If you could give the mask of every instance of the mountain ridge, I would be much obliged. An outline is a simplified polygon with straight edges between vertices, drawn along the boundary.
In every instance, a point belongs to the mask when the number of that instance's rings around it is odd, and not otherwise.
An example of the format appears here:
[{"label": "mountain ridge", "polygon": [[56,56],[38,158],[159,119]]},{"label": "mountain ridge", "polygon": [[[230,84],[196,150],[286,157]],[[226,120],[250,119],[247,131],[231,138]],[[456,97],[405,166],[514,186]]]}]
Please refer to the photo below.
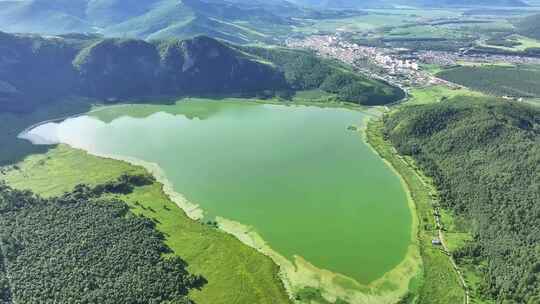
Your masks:
[{"label": "mountain ridge", "polygon": [[47,0],[24,0],[20,1],[0,1],[0,30],[11,32],[24,32],[53,34],[63,34],[73,32],[99,33],[111,37],[125,37],[141,39],[157,39],[172,38],[187,39],[203,35],[243,44],[256,43],[275,43],[291,35],[297,27],[309,25],[311,20],[327,16],[332,20],[332,14],[349,13],[359,15],[362,8],[385,7],[390,8],[399,5],[429,8],[475,6],[528,6],[523,0],[479,0],[472,3],[466,0],[415,0],[411,1],[399,0],[367,1],[345,0],[272,0],[266,1],[228,0]]},{"label": "mountain ridge", "polygon": [[134,39],[106,38],[96,35],[72,34],[53,36],[10,34],[0,32],[0,111],[22,112],[29,111],[44,103],[70,96],[81,96],[114,102],[121,100],[157,96],[211,95],[229,94],[270,97],[278,95],[289,100],[297,91],[319,89],[331,94],[336,100],[368,105],[383,104],[396,101],[404,96],[401,90],[386,83],[357,74],[345,67],[318,57],[310,52],[280,48],[242,47],[204,36],[183,40],[176,39],[147,41]]},{"label": "mountain ridge", "polygon": [[0,110],[16,111],[27,111],[42,102],[68,95],[80,95],[95,98],[115,100],[134,97],[167,94],[175,95],[196,94],[203,92],[211,92],[215,94],[226,93],[258,92],[264,90],[278,90],[287,88],[283,74],[271,65],[259,62],[247,57],[230,47],[214,39],[202,36],[187,40],[166,40],[149,42],[141,40],[110,38],[104,39],[96,36],[72,35],[49,38],[32,35],[13,35],[0,32]]},{"label": "mountain ridge", "polygon": [[222,1],[206,0],[146,0],[140,1],[122,0],[25,0],[17,1],[0,2],[0,30],[11,32],[25,32],[55,34],[63,34],[73,32],[97,32],[108,36],[147,39],[175,38],[186,39],[201,35],[225,39],[237,43],[243,43],[276,40],[269,35],[267,28],[287,30],[296,23],[290,16],[293,12],[300,14],[302,10],[285,1],[277,1],[267,5],[259,1],[252,2],[241,0]]}]

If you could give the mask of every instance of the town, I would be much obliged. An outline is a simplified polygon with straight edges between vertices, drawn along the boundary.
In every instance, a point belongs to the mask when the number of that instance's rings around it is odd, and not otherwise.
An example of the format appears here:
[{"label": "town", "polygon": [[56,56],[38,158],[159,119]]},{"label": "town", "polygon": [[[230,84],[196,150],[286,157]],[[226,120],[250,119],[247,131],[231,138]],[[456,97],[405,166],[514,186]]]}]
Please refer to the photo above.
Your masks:
[{"label": "town", "polygon": [[336,59],[352,66],[356,71],[371,77],[383,80],[406,90],[410,87],[415,87],[441,84],[456,88],[461,86],[436,77],[429,69],[429,65],[444,67],[456,66],[463,61],[471,64],[494,63],[521,64],[540,64],[540,58],[521,56],[511,56],[484,54],[468,54],[465,49],[458,52],[436,51],[427,50],[423,51],[413,51],[402,48],[388,48],[364,46],[348,41],[337,35],[315,35],[300,39],[290,39],[285,42],[288,47],[309,49],[324,57]]}]

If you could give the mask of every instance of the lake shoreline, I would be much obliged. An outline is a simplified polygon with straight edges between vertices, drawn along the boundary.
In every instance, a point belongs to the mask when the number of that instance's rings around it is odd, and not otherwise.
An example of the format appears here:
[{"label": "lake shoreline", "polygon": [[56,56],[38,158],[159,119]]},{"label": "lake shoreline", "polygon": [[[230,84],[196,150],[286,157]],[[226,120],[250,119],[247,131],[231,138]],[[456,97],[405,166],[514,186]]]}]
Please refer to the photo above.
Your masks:
[{"label": "lake shoreline", "polygon": [[[293,262],[274,251],[254,229],[237,222],[218,217],[219,228],[223,231],[234,236],[246,245],[253,248],[272,259],[280,268],[280,278],[289,295],[293,298],[294,293],[304,287],[313,287],[321,290],[324,297],[333,302],[338,298],[356,302],[369,303],[392,303],[404,293],[403,286],[387,293],[381,292],[382,286],[391,281],[397,283],[392,279],[397,273],[402,280],[404,269],[411,271],[411,264],[408,257],[415,252],[410,245],[403,261],[380,278],[366,285],[359,283],[352,279],[340,274],[317,268],[297,255]],[[175,191],[170,180],[168,180],[163,170],[159,165],[139,159],[125,156],[104,154],[87,151],[85,152],[100,157],[123,161],[136,166],[140,166],[153,175],[162,186],[165,194],[192,220],[199,221],[204,217],[204,210],[196,204],[191,203],[181,194]],[[46,121],[27,128],[27,131],[44,123],[63,119],[59,119]],[[362,121],[367,125],[368,117]],[[101,110],[106,107],[101,107],[92,111]],[[85,114],[78,114],[70,117],[80,116]]]},{"label": "lake shoreline", "polygon": [[[416,245],[411,244],[402,262],[378,279],[366,285],[344,275],[327,270],[318,268],[299,256],[295,256],[294,262],[289,260],[271,248],[267,243],[253,228],[232,220],[217,217],[218,229],[233,236],[245,245],[250,247],[270,258],[280,269],[278,275],[288,295],[293,299],[296,292],[306,287],[316,288],[321,290],[323,296],[330,301],[335,301],[339,299],[346,299],[352,303],[381,304],[392,304],[407,292],[403,285],[395,290],[380,292],[387,284],[396,285],[397,280],[393,279],[397,277],[401,279],[416,268],[414,261]],[[109,154],[105,154],[82,150],[87,153],[102,158],[111,159],[125,162],[131,165],[141,167],[151,174],[162,187],[163,192],[176,206],[182,210],[187,217],[194,221],[200,221],[204,216],[204,210],[198,205],[190,202],[181,194],[175,191],[171,182],[167,178],[162,168],[157,164],[131,157]]]}]

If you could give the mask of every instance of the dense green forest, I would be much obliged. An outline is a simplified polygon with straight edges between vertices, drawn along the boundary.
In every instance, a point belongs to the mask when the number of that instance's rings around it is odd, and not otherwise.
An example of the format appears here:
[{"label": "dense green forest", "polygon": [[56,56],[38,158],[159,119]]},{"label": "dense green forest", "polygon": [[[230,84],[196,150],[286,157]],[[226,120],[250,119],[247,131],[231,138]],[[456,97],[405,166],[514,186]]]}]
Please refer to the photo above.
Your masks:
[{"label": "dense green forest", "polygon": [[10,288],[8,279],[4,268],[4,258],[0,250],[0,304],[6,304],[11,303],[11,290]]},{"label": "dense green forest", "polygon": [[[126,204],[114,198],[113,193],[129,193],[134,186],[153,182],[152,177],[124,175],[117,180],[92,188],[81,184],[71,192],[55,198],[47,199],[41,198],[28,191],[18,191],[0,183],[0,253],[5,257],[0,264],[1,303],[46,303],[191,303],[187,296],[189,289],[202,287],[206,281],[201,277],[189,274],[186,270],[186,263],[178,257],[167,255],[170,251],[164,244],[164,236],[155,229],[155,223],[149,219],[133,215]],[[5,284],[6,272],[11,284]]]},{"label": "dense green forest", "polygon": [[327,92],[336,94],[342,100],[364,105],[377,105],[390,103],[404,98],[404,92],[400,89],[378,80],[373,80],[366,77],[354,73],[347,67],[337,62],[320,58],[308,51],[279,48],[241,47],[244,51],[259,57],[276,65],[283,73],[288,83],[293,90],[300,90],[321,89]]},{"label": "dense green forest", "polygon": [[540,65],[497,66],[480,66],[476,67],[468,66],[464,66],[445,70],[437,74],[437,76],[452,82],[489,94],[500,96],[523,97],[540,97]]},{"label": "dense green forest", "polygon": [[464,224],[473,236],[473,240],[453,254],[459,262],[470,261],[483,274],[485,283],[481,289],[484,294],[497,299],[497,303],[538,303],[540,292],[540,203],[540,116],[540,110],[534,106],[493,99],[462,97],[456,97],[446,102],[419,106],[409,106],[384,117],[385,134],[401,154],[412,156],[428,176],[432,177],[440,193],[442,206],[451,210],[464,220]]}]

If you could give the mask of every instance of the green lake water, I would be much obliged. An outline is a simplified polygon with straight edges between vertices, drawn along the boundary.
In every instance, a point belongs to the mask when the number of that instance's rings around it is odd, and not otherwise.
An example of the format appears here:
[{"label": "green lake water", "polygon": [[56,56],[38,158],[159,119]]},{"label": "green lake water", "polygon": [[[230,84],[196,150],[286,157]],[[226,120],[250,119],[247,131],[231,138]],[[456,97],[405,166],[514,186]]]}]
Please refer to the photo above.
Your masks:
[{"label": "green lake water", "polygon": [[132,105],[106,108],[88,115],[68,119],[60,123],[47,123],[32,130],[26,135],[36,143],[63,143],[95,153],[128,156],[159,164],[177,192],[182,193],[188,200],[201,206],[208,219],[220,216],[251,226],[278,252],[289,258],[299,255],[318,267],[347,275],[362,283],[372,282],[399,264],[405,256],[411,237],[411,215],[400,180],[369,147],[358,132],[347,130],[350,125],[360,125],[367,115],[358,111],[339,108],[324,108],[305,106],[289,106],[231,102],[187,101],[172,106]]}]

